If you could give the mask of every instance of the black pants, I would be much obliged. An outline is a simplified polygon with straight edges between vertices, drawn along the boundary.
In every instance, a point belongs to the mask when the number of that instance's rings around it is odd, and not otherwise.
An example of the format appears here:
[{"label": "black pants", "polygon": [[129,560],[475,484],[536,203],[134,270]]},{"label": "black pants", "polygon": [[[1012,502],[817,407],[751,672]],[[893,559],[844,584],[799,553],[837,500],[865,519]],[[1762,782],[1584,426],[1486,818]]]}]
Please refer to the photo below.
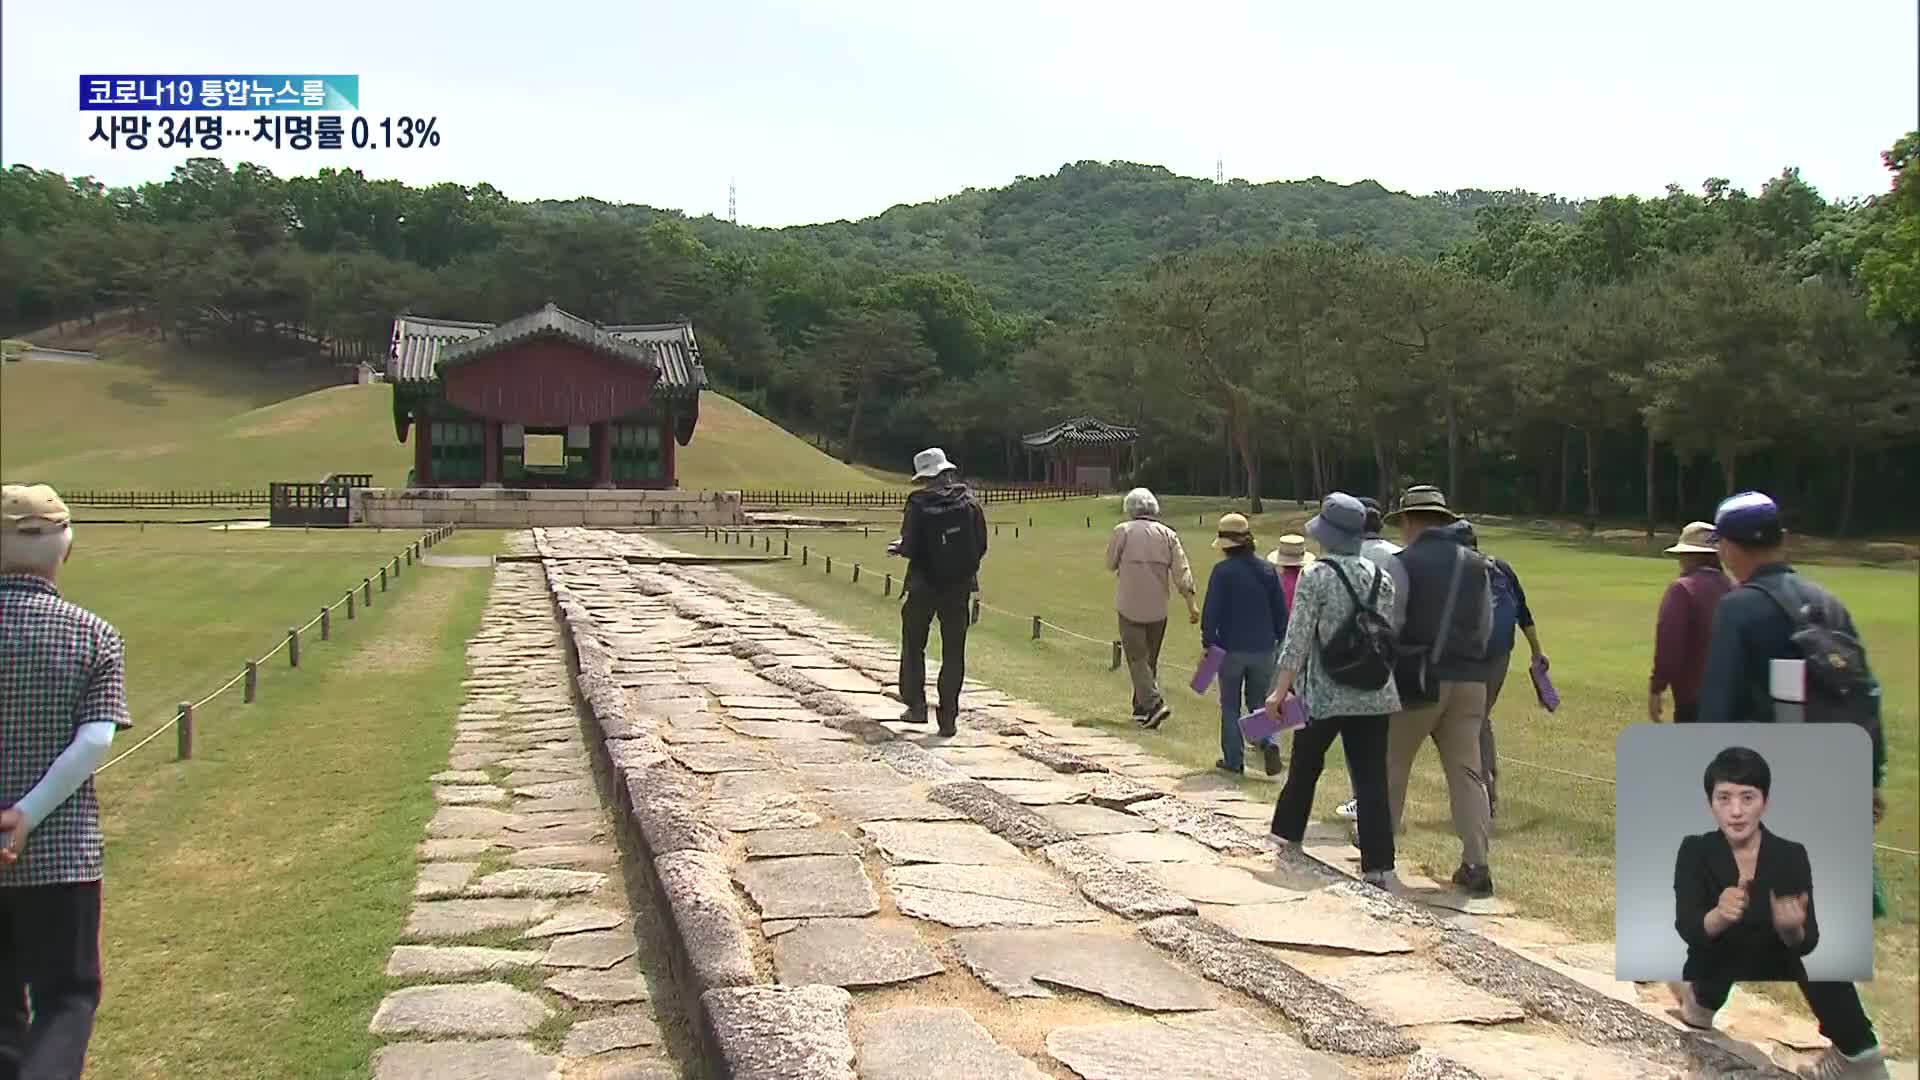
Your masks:
[{"label": "black pants", "polygon": [[89,883],[0,888],[0,1080],[76,1080],[81,1076],[101,992],[99,938],[101,923],[101,887],[98,881]]},{"label": "black pants", "polygon": [[[1798,980],[1798,986],[1818,1023],[1820,1033],[1846,1055],[1855,1056],[1876,1045],[1877,1038],[1854,984],[1846,982],[1813,982]],[[1704,980],[1692,982],[1693,993],[1701,1006],[1716,1011],[1723,1006],[1732,988],[1732,982]]]},{"label": "black pants", "polygon": [[1674,723],[1693,723],[1698,721],[1699,712],[1698,703],[1683,704],[1676,702],[1674,706],[1673,719]]},{"label": "black pants", "polygon": [[1382,715],[1315,718],[1293,734],[1293,760],[1276,803],[1271,829],[1273,834],[1297,844],[1303,838],[1327,751],[1336,736],[1343,742],[1356,807],[1362,872],[1389,871],[1394,868],[1395,854],[1388,790],[1388,716]]},{"label": "black pants", "polygon": [[958,718],[960,694],[965,674],[965,648],[970,619],[971,586],[964,585],[939,588],[915,582],[901,604],[903,636],[899,682],[901,700],[910,709],[924,714],[927,707],[925,688],[925,653],[933,620],[938,617],[942,642],[941,668],[938,679],[938,721],[950,725]]}]

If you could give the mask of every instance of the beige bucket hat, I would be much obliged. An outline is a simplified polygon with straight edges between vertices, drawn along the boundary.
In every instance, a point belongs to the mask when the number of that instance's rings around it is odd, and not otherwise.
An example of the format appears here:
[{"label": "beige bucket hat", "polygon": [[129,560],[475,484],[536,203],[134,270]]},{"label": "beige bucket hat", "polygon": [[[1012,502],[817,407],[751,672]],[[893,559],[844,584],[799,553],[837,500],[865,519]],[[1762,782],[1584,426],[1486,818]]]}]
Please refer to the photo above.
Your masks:
[{"label": "beige bucket hat", "polygon": [[1717,548],[1714,544],[1714,527],[1710,522],[1696,521],[1688,524],[1682,529],[1677,543],[1663,552],[1670,555],[1691,554],[1717,554]]}]

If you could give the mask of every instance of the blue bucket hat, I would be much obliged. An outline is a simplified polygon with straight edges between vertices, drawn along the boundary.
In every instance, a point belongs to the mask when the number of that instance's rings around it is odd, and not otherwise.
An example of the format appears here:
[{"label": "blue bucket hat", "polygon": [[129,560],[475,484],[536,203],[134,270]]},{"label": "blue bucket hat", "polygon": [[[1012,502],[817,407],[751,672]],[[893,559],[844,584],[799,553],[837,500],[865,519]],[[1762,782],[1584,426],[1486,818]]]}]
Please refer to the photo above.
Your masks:
[{"label": "blue bucket hat", "polygon": [[1324,498],[1320,513],[1306,524],[1306,530],[1328,554],[1359,554],[1366,524],[1366,508],[1356,497],[1336,491]]}]

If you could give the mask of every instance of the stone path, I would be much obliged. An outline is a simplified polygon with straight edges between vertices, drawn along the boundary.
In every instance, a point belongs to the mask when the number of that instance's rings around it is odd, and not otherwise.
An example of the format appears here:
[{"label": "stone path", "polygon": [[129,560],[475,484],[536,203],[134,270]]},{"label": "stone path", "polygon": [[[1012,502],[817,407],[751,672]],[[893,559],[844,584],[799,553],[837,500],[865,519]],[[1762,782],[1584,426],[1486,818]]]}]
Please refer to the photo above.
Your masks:
[{"label": "stone path", "polygon": [[[666,550],[639,535],[564,528],[533,533],[579,661],[578,684],[624,795],[619,823],[646,853],[684,962],[680,992],[697,1005],[706,1056],[717,1075],[772,1080],[938,1077],[1105,1080],[1339,1078],[1648,1078],[1783,1075],[1767,1058],[1792,1049],[1697,1037],[1607,974],[1611,961],[1513,915],[1498,901],[1469,901],[1421,879],[1395,895],[1364,887],[1342,870],[1352,853],[1333,829],[1302,853],[1276,852],[1264,835],[1269,809],[1214,776],[1194,773],[969,680],[958,737],[894,724],[895,646],[854,633],[717,569],[624,562]],[[453,767],[513,770],[514,804],[489,803],[488,785],[450,777],[448,818],[527,853],[592,842],[588,794],[564,784],[586,775],[579,748],[514,742],[469,720],[463,738],[489,747]],[[584,888],[593,899],[492,899],[532,885],[487,866],[453,886],[476,898],[433,903],[553,905],[538,911],[477,906],[460,918],[504,926],[555,918],[581,936],[606,927],[574,919],[584,903],[614,904],[585,878],[542,876],[543,888]],[[489,989],[487,1007],[459,1010],[494,1030],[539,1028],[550,1002]],[[502,563],[502,586],[526,612],[511,632],[521,650],[550,634],[544,610],[516,570]],[[542,730],[528,703],[560,698],[551,681],[511,702],[519,731]],[[518,663],[476,694],[525,684],[531,673]],[[562,832],[521,847],[533,812]],[[507,647],[507,624],[496,619],[477,646]],[[578,864],[536,855],[549,876]]]},{"label": "stone path", "polygon": [[499,567],[481,629],[470,644],[467,689],[447,770],[433,777],[437,808],[420,848],[415,904],[385,969],[393,988],[374,1014],[370,1030],[388,1040],[371,1059],[374,1080],[547,1080],[559,1077],[671,1080],[682,1074],[669,1060],[651,1002],[657,981],[639,965],[639,944],[622,874],[620,850],[601,804],[573,700],[566,657],[539,565],[522,564]]}]

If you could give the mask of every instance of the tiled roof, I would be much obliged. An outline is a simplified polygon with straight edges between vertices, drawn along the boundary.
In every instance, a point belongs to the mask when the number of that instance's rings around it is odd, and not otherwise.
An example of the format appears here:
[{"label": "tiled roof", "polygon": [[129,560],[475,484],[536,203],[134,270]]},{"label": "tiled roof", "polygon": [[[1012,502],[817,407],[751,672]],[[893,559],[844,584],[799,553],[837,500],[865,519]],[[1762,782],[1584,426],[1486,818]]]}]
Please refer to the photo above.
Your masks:
[{"label": "tiled roof", "polygon": [[388,367],[388,378],[401,383],[434,381],[442,368],[540,337],[566,340],[626,362],[649,366],[659,373],[658,387],[669,393],[695,393],[706,386],[706,377],[691,323],[643,324],[602,327],[549,304],[537,311],[499,325],[425,318],[405,314],[396,319]]},{"label": "tiled roof", "polygon": [[1043,448],[1057,444],[1080,445],[1108,445],[1132,442],[1138,437],[1138,429],[1110,424],[1091,417],[1078,417],[1067,420],[1041,431],[1023,436],[1022,443],[1031,448]]},{"label": "tiled roof", "polygon": [[697,390],[705,388],[707,383],[698,345],[691,323],[682,323],[613,325],[604,328],[606,333],[617,339],[631,343],[649,352],[661,374],[661,385]]},{"label": "tiled roof", "polygon": [[445,346],[479,336],[493,327],[490,323],[464,322],[403,315],[395,320],[392,343],[386,367],[388,380],[398,382],[420,382],[433,380],[439,355]]}]

